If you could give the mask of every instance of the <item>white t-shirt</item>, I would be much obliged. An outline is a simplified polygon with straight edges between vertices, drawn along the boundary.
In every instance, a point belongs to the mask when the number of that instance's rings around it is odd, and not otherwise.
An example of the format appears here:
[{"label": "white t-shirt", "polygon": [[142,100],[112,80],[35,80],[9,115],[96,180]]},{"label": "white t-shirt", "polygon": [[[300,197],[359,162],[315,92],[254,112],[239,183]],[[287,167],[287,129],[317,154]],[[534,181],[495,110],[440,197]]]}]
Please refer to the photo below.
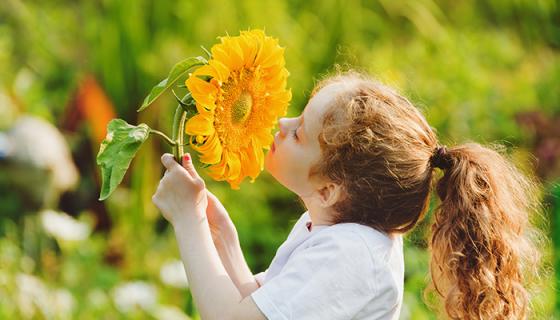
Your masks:
[{"label": "white t-shirt", "polygon": [[250,295],[267,318],[271,320],[280,319],[379,319],[388,320],[398,319],[402,303],[404,275],[404,264],[402,246],[402,234],[392,238],[373,228],[355,223],[344,223],[327,226],[313,226],[307,210],[295,224],[286,240],[279,248],[268,269],[254,276],[261,286]]}]

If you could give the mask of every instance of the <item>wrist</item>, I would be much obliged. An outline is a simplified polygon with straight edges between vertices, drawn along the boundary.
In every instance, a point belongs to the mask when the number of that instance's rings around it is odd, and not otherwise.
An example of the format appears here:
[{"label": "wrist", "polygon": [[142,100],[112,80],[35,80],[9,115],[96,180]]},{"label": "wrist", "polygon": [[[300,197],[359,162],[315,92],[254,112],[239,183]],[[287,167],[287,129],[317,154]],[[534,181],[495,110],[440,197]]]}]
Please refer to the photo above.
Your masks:
[{"label": "wrist", "polygon": [[199,212],[197,209],[193,212],[185,212],[181,214],[176,217],[170,222],[174,229],[175,230],[183,230],[196,226],[200,224],[207,224],[207,218],[204,212]]},{"label": "wrist", "polygon": [[238,235],[235,226],[232,221],[228,219],[229,220],[225,220],[218,225],[217,226],[218,229],[215,246],[222,248],[227,244],[234,243],[238,241]]}]

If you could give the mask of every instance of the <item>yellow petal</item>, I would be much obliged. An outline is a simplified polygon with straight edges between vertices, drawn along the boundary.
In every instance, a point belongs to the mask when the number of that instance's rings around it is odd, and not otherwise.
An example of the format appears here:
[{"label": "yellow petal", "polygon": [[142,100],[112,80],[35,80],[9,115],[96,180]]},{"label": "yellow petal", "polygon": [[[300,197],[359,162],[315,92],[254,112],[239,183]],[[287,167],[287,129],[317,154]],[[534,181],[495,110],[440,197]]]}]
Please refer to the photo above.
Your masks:
[{"label": "yellow petal", "polygon": [[279,104],[286,104],[290,101],[292,96],[291,91],[292,90],[289,90],[285,91],[275,92],[268,96],[266,100],[266,105],[274,104],[278,103]]},{"label": "yellow petal", "polygon": [[210,136],[206,136],[206,139],[204,140],[202,144],[194,145],[192,145],[192,148],[199,152],[203,154],[212,150],[216,147],[216,141],[217,139],[215,134]]},{"label": "yellow petal", "polygon": [[280,88],[282,88],[282,89],[286,87],[287,80],[287,76],[286,75],[281,73],[278,73],[273,76],[268,78],[266,77],[262,78],[264,79],[266,84],[269,91],[276,90]]},{"label": "yellow petal", "polygon": [[277,49],[278,45],[278,41],[276,40],[270,39],[266,39],[262,45],[262,46],[259,51],[255,60],[255,64],[258,65],[262,65],[263,67],[267,66],[262,62],[267,61],[268,57],[275,54],[275,49]]},{"label": "yellow petal", "polygon": [[270,52],[268,56],[261,61],[261,65],[265,68],[269,66],[271,66],[277,63],[281,63],[283,59],[285,48],[276,47]]},{"label": "yellow petal", "polygon": [[237,181],[229,181],[231,189],[235,190],[239,190],[240,189],[239,185]]},{"label": "yellow petal", "polygon": [[262,171],[264,168],[264,154],[263,150],[261,146],[256,140],[255,138],[252,138],[252,142],[254,146],[254,152],[256,160],[256,162],[258,165],[259,170]]},{"label": "yellow petal", "polygon": [[244,61],[244,65],[245,67],[249,67],[253,65],[256,55],[258,48],[258,43],[255,41],[256,39],[250,35],[246,35],[241,37],[240,38],[239,44],[243,54]]},{"label": "yellow petal", "polygon": [[199,114],[212,115],[214,114],[213,110],[209,110],[206,108],[200,103],[196,102],[196,108]]},{"label": "yellow petal", "polygon": [[200,67],[199,67],[194,74],[199,75],[208,75],[214,78],[217,77],[218,77],[218,75],[215,69],[210,65],[204,65]]},{"label": "yellow petal", "polygon": [[229,56],[231,65],[230,66],[231,70],[237,70],[241,69],[244,63],[243,54],[243,53],[240,47],[237,39],[230,38],[232,39],[228,39],[225,43],[227,45],[226,49]]},{"label": "yellow petal", "polygon": [[213,59],[209,61],[209,63],[215,70],[218,76],[216,77],[222,82],[226,82],[228,79],[230,70],[227,66],[218,60],[214,59]]},{"label": "yellow petal", "polygon": [[246,169],[247,176],[248,174],[254,182],[255,179],[259,174],[258,166],[255,158],[252,159],[251,155],[255,156],[254,155],[254,147],[251,143],[243,153],[242,156],[242,164],[243,162]]},{"label": "yellow petal", "polygon": [[241,166],[240,161],[238,155],[234,152],[230,152],[229,154],[228,163],[229,171],[230,169],[228,180],[236,180],[240,173],[240,168]]},{"label": "yellow petal", "polygon": [[227,158],[226,156],[227,150],[224,149],[222,153],[220,162],[208,168],[208,173],[212,178],[217,179],[222,179],[226,171],[227,165]]},{"label": "yellow petal", "polygon": [[207,147],[204,152],[200,157],[200,161],[204,163],[210,164],[214,164],[220,161],[222,154],[222,146],[219,139],[217,134],[209,138],[209,141],[206,142],[205,147]]},{"label": "yellow petal", "polygon": [[197,77],[195,73],[186,80],[186,84],[194,99],[199,103],[212,111],[215,107],[215,103],[216,97],[218,93],[218,89],[213,85]]},{"label": "yellow petal", "polygon": [[215,131],[213,123],[213,118],[211,114],[196,114],[187,121],[185,125],[185,133],[192,136],[195,135],[207,135],[205,136],[212,135]]},{"label": "yellow petal", "polygon": [[273,135],[270,134],[270,130],[264,130],[262,129],[255,132],[255,136],[258,141],[259,144],[263,146],[268,147],[272,144],[273,140],[274,140]]},{"label": "yellow petal", "polygon": [[225,65],[229,67],[232,65],[230,56],[226,50],[223,45],[216,45],[211,48],[212,58],[212,60],[216,60],[219,61]]}]

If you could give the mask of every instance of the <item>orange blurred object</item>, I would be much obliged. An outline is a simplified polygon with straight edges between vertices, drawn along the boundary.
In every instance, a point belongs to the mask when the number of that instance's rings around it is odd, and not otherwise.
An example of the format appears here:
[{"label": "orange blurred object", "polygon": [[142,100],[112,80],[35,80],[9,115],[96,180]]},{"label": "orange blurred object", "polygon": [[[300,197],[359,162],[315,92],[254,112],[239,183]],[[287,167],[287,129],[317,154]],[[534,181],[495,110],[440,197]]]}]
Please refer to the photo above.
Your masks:
[{"label": "orange blurred object", "polygon": [[113,105],[101,87],[93,76],[87,75],[82,80],[70,105],[64,126],[73,131],[77,128],[82,121],[86,121],[91,131],[92,137],[98,145],[102,142],[106,135],[106,127],[108,122],[116,116]]}]

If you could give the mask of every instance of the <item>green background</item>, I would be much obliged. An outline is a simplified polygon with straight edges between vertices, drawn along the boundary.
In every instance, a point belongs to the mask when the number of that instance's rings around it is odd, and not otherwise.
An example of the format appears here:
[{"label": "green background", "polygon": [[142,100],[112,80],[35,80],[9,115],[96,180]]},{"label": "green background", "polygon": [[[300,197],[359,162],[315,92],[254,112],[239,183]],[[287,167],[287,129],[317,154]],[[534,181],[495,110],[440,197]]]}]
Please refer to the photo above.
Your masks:
[{"label": "green background", "polygon": [[[560,317],[560,307],[554,265],[560,251],[556,219],[560,212],[556,189],[559,173],[556,159],[560,152],[560,133],[556,130],[560,108],[560,3],[552,0],[484,1],[234,1],[150,1],[146,0],[50,1],[3,0],[0,4],[0,131],[7,131],[20,116],[30,114],[46,120],[62,129],[81,176],[76,190],[62,194],[55,202],[30,204],[22,186],[14,188],[14,182],[24,179],[15,164],[4,161],[0,167],[0,318],[142,319],[158,317],[140,308],[127,313],[117,310],[111,294],[113,288],[128,281],[142,280],[157,288],[157,304],[175,306],[192,318],[198,317],[187,290],[168,287],[158,278],[162,262],[179,257],[172,230],[150,201],[163,171],[158,156],[171,150],[161,140],[150,138],[138,153],[123,183],[107,201],[99,203],[99,175],[94,160],[99,147],[86,120],[71,128],[66,126],[74,95],[86,75],[93,75],[112,103],[118,116],[133,124],[143,122],[169,134],[175,103],[169,92],[143,113],[135,113],[152,87],[162,80],[175,63],[189,56],[205,55],[200,45],[210,49],[220,35],[238,35],[240,30],[259,28],[281,41],[290,75],[287,83],[294,95],[287,116],[297,116],[304,107],[315,82],[340,64],[365,71],[403,92],[426,116],[442,143],[451,146],[470,139],[482,143],[502,142],[522,170],[537,174],[542,182],[542,198],[547,211],[533,222],[554,241],[541,248],[543,255],[543,276],[534,287],[532,320]],[[213,181],[203,174],[209,188],[224,204],[236,225],[246,258],[254,273],[264,271],[303,209],[295,195],[280,185],[265,171],[254,184],[244,181],[239,191],[232,191],[226,183]],[[401,319],[435,319],[421,295],[428,282],[427,232],[431,214],[405,237],[405,293]],[[74,302],[71,311],[49,314],[33,299],[34,312],[21,310],[30,306],[22,304],[16,280],[20,273],[35,275],[51,292],[61,289],[70,294]],[[46,208],[61,210],[96,228],[88,238],[75,244],[57,240],[43,232],[37,212]],[[537,115],[543,121],[533,127],[520,124],[527,114]],[[92,296],[100,299],[92,304]]]}]

